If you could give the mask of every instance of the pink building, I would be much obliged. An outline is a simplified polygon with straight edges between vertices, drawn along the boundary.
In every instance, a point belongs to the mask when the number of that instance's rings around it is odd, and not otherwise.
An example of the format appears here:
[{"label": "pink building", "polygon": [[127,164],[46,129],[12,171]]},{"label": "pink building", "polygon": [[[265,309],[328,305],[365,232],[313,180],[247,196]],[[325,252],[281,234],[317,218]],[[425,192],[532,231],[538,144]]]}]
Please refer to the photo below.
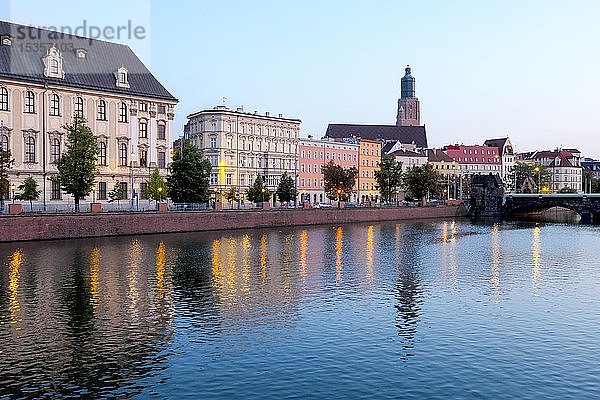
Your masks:
[{"label": "pink building", "polygon": [[[319,140],[308,138],[300,138],[298,148],[298,180],[297,184],[301,201],[308,201],[312,203],[327,202],[331,201],[325,196],[324,187],[323,175],[320,168],[332,160],[337,164],[345,168],[354,167],[358,168],[359,143],[353,143],[339,142],[331,140]],[[351,200],[356,201],[356,197]]]}]

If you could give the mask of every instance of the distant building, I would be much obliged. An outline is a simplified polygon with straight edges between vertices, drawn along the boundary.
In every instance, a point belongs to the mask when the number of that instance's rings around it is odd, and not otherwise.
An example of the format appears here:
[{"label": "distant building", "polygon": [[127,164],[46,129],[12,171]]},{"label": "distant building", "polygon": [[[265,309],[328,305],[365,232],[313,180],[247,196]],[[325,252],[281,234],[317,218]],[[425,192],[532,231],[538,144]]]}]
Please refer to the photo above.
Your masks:
[{"label": "distant building", "polygon": [[408,65],[405,70],[405,75],[401,80],[401,97],[398,101],[398,109],[396,126],[420,126],[420,108],[419,101],[415,94],[415,79],[411,74],[411,69]]},{"label": "distant building", "polygon": [[433,169],[441,175],[441,184],[444,188],[446,198],[455,198],[457,195],[457,189],[458,163],[449,156],[441,149],[429,149],[426,151],[428,164],[432,165]]},{"label": "distant building", "polygon": [[364,139],[359,139],[359,152],[358,169],[359,173],[357,185],[357,199],[362,202],[373,200],[377,200],[379,197],[379,192],[377,186],[377,182],[375,178],[375,171],[379,170],[379,165],[381,158],[382,141]]},{"label": "distant building", "polygon": [[404,173],[409,169],[415,167],[420,167],[427,164],[428,158],[426,154],[420,152],[400,150],[397,150],[389,154],[394,156],[397,161],[402,163],[402,169]]},{"label": "distant building", "polygon": [[525,153],[520,156],[521,161],[532,164],[537,164],[542,165],[548,169],[551,174],[551,181],[549,191],[556,192],[563,188],[575,189],[578,193],[582,191],[582,177],[581,154],[579,150],[575,149],[557,149],[552,151],[548,150]]},{"label": "distant building", "polygon": [[501,175],[501,166],[500,153],[498,147],[475,145],[467,145],[469,146],[454,144],[456,145],[449,145],[444,147],[444,152],[458,164],[458,169],[460,174],[466,175],[483,174],[488,175],[489,173]]},{"label": "distant building", "polygon": [[486,140],[483,145],[485,146],[498,148],[500,159],[501,164],[500,175],[501,179],[506,183],[507,179],[511,173],[515,163],[515,154],[513,145],[509,138],[505,137],[506,138],[490,139]]},{"label": "distant building", "polygon": [[583,158],[581,161],[581,165],[584,171],[589,171],[592,177],[598,179],[600,179],[600,160],[597,160],[589,158]]},{"label": "distant building", "polygon": [[217,200],[224,201],[224,193],[232,189],[239,193],[242,200],[245,200],[245,192],[253,183],[258,175],[263,178],[268,189],[273,193],[278,186],[281,175],[286,172],[294,178],[296,171],[296,156],[301,120],[292,118],[286,118],[281,115],[271,116],[268,112],[263,115],[245,112],[241,107],[233,111],[222,104],[211,109],[202,110],[189,115],[186,130],[192,143],[201,149],[211,163],[210,188],[215,194]]},{"label": "distant building", "polygon": [[[331,139],[324,139],[320,140],[309,138],[300,138],[298,145],[298,189],[301,201],[307,201],[311,203],[330,202],[325,193],[324,186],[324,181],[321,167],[332,161],[345,168],[354,167],[358,168],[359,144],[355,141],[335,141]],[[353,195],[352,201],[357,201],[357,194]]]}]

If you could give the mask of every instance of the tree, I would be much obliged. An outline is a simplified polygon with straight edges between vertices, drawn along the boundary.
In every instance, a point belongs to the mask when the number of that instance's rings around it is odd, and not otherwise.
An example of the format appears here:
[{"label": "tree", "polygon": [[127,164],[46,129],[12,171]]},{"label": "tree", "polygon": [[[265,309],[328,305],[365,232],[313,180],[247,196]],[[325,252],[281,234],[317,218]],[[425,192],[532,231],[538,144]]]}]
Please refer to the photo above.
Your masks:
[{"label": "tree", "polygon": [[276,194],[280,202],[289,202],[296,199],[298,195],[298,191],[296,187],[295,183],[291,176],[284,172],[280,179],[279,184],[276,191]]},{"label": "tree", "polygon": [[539,164],[532,164],[520,162],[517,162],[511,169],[508,175],[505,183],[507,187],[516,191],[520,192],[526,178],[531,178],[538,188],[547,187],[551,187],[551,172],[545,167]]},{"label": "tree", "polygon": [[29,201],[30,205],[30,211],[33,211],[32,206],[32,201],[38,199],[41,192],[40,190],[37,190],[37,182],[30,176],[24,180],[23,184],[19,185],[19,190],[21,191],[20,195],[17,197],[21,200],[25,201]]},{"label": "tree", "polygon": [[4,210],[4,200],[9,196],[10,186],[8,178],[8,172],[14,163],[10,150],[0,150],[0,210]]},{"label": "tree", "polygon": [[114,186],[111,192],[108,193],[108,198],[109,198],[108,202],[111,203],[115,201],[119,204],[120,200],[126,199],[125,198],[125,191],[122,186],[121,182],[117,181]]},{"label": "tree", "polygon": [[328,198],[332,200],[347,201],[352,193],[358,176],[358,171],[356,167],[344,168],[339,165],[335,164],[332,159],[327,165],[321,167],[324,179],[324,189]]},{"label": "tree", "polygon": [[238,201],[239,197],[237,192],[235,188],[230,188],[224,195],[225,199],[232,205],[234,201]]},{"label": "tree", "polygon": [[247,191],[246,198],[247,196],[248,200],[254,203],[259,203],[268,201],[271,197],[271,193],[264,185],[263,178],[258,175],[253,184]]},{"label": "tree", "polygon": [[207,203],[210,197],[209,186],[210,173],[212,168],[210,161],[203,157],[202,152],[194,145],[184,142],[182,150],[177,150],[173,157],[173,160],[169,166],[170,175],[167,181],[167,193],[174,203]]},{"label": "tree", "polygon": [[157,202],[164,201],[167,197],[167,188],[166,184],[164,180],[160,175],[158,169],[156,168],[153,173],[148,183],[146,191],[146,195],[151,199]]},{"label": "tree", "polygon": [[414,166],[407,171],[404,176],[404,184],[410,195],[414,198],[421,199],[423,204],[425,203],[427,196],[432,196],[437,194],[440,189],[440,180],[439,173],[433,169],[432,164],[426,164],[422,166]]},{"label": "tree", "polygon": [[68,124],[63,127],[67,132],[66,152],[55,163],[58,173],[52,178],[58,182],[63,190],[74,197],[75,205],[75,211],[78,212],[80,200],[88,196],[94,187],[94,182],[96,174],[97,148],[97,141],[90,128],[86,125],[84,120],[76,118],[72,124]]},{"label": "tree", "polygon": [[375,178],[377,182],[377,187],[384,201],[391,201],[394,194],[402,184],[403,175],[402,170],[402,162],[397,161],[393,155],[384,155],[380,163],[380,169],[375,172]]}]

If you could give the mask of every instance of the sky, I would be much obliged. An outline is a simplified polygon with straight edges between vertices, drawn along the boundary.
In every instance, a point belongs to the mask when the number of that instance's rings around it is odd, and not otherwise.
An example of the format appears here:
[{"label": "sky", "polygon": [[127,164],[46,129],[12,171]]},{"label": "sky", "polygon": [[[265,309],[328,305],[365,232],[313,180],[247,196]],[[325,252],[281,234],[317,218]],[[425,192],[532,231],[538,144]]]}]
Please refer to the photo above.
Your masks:
[{"label": "sky", "polygon": [[250,0],[142,1],[105,0],[97,2],[65,1],[0,0],[0,19],[36,26],[83,26],[112,27],[130,24],[144,28],[144,38],[122,37],[115,41],[128,44],[164,85],[180,101],[176,109],[175,136],[179,136],[190,113],[224,103],[231,108],[243,106],[244,110],[302,119],[301,136],[323,136],[329,123],[395,124],[401,77],[407,64],[411,66],[421,107],[421,122],[426,125],[429,143],[433,148],[455,143],[480,144],[486,139],[509,136],[518,151],[577,147],[587,156],[600,158],[600,114],[597,110],[600,83],[600,0],[472,1],[397,0],[383,1]]}]

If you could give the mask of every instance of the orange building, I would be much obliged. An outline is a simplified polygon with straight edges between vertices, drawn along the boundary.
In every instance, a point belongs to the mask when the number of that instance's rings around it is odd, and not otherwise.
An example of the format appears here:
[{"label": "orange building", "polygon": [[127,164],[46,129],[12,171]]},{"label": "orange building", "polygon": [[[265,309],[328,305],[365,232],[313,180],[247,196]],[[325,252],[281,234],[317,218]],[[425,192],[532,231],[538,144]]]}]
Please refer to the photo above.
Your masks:
[{"label": "orange building", "polygon": [[373,200],[378,200],[379,194],[375,177],[375,173],[379,168],[379,164],[381,157],[382,141],[363,139],[359,139],[359,158],[358,167],[359,173],[357,185],[357,199],[361,202]]}]

